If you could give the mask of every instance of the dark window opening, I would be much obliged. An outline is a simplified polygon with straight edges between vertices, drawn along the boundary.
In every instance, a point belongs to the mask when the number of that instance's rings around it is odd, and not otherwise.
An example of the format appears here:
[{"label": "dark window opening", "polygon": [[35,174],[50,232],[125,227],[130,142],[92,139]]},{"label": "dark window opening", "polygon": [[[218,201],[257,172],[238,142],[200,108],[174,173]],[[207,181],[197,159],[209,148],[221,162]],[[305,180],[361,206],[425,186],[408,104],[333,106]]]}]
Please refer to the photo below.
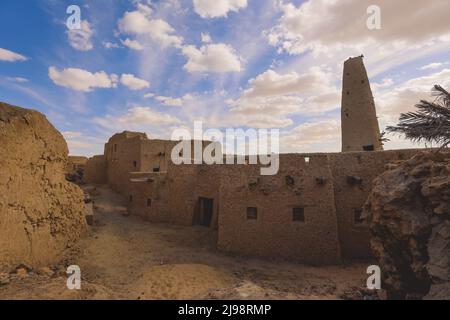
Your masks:
[{"label": "dark window opening", "polygon": [[305,222],[305,219],[304,208],[300,207],[297,207],[293,208],[293,221],[301,222]]},{"label": "dark window opening", "polygon": [[211,226],[211,224],[213,216],[213,199],[206,198],[200,197],[196,206],[194,214],[194,219],[193,224],[195,225],[199,225],[209,227]]},{"label": "dark window opening", "polygon": [[347,91],[347,95],[350,95],[350,91]]},{"label": "dark window opening", "polygon": [[152,205],[152,199],[148,198],[147,201],[147,207],[151,207]]},{"label": "dark window opening", "polygon": [[285,176],[285,179],[286,185],[290,186],[294,186],[295,185],[295,181],[294,177],[287,175],[289,176]]},{"label": "dark window opening", "polygon": [[354,223],[360,225],[360,224],[364,224],[365,220],[362,215],[363,215],[363,210],[361,209],[354,209]]},{"label": "dark window opening", "polygon": [[114,144],[114,152],[117,152],[117,144]]},{"label": "dark window opening", "polygon": [[365,82],[365,80],[361,80],[361,83],[364,84]]},{"label": "dark window opening", "polygon": [[136,168],[137,168],[137,161],[133,161],[133,167]]},{"label": "dark window opening", "polygon": [[155,172],[160,172],[160,167],[154,167],[153,170],[153,172],[157,173]]},{"label": "dark window opening", "polygon": [[366,151],[374,151],[374,145],[365,145],[364,147],[363,145],[363,150]]},{"label": "dark window opening", "polygon": [[129,195],[129,202],[132,202],[133,200],[133,196],[131,195]]},{"label": "dark window opening", "polygon": [[255,207],[248,207],[247,210],[247,220],[257,220],[257,208]]}]

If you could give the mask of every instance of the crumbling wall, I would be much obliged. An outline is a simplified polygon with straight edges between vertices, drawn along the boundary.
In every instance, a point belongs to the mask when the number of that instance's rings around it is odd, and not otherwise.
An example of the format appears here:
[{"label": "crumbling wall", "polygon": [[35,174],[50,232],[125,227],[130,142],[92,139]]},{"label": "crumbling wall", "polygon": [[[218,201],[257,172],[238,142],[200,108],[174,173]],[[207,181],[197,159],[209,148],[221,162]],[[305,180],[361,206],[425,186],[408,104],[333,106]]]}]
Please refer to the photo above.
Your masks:
[{"label": "crumbling wall", "polygon": [[[220,202],[218,247],[222,250],[241,254],[271,258],[281,258],[312,264],[335,263],[340,261],[340,255],[332,176],[328,163],[327,155],[315,155],[308,158],[309,162],[305,162],[305,156],[294,154],[280,155],[280,169],[277,175],[271,176],[260,176],[260,165],[232,165],[224,166],[227,171],[222,177],[220,191]],[[252,209],[246,208],[256,208],[258,216],[252,218]],[[303,210],[304,221],[298,220]]]},{"label": "crumbling wall", "polygon": [[406,161],[396,165],[391,165],[389,170],[380,175],[374,182],[372,191],[366,205],[365,212],[370,223],[371,241],[371,246],[381,268],[382,274],[382,288],[387,290],[388,298],[394,299],[415,298],[422,298],[428,294],[427,298],[441,298],[450,299],[450,154],[438,154],[434,152],[423,152]]},{"label": "crumbling wall", "polygon": [[57,261],[62,250],[76,241],[85,227],[83,194],[80,188],[65,180],[65,171],[67,163],[68,149],[63,137],[47,120],[43,115],[35,111],[15,107],[4,103],[0,103],[0,262],[0,270],[6,270],[20,263],[25,263],[36,267],[46,265]]},{"label": "crumbling wall", "polygon": [[72,182],[77,183],[82,183],[84,179],[85,166],[86,166],[88,159],[87,157],[79,156],[69,156],[66,168],[66,179]]},{"label": "crumbling wall", "polygon": [[105,184],[108,182],[107,175],[107,166],[106,159],[104,155],[96,155],[96,156],[89,158],[85,166],[84,175],[84,182],[91,184]]}]

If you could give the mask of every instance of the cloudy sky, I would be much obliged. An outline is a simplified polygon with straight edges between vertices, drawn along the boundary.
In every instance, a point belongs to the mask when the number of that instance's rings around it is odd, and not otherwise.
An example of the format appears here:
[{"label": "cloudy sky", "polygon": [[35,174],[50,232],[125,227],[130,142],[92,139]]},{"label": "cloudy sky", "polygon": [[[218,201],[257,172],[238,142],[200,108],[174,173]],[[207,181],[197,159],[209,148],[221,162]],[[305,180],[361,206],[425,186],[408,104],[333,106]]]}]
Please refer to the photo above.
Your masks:
[{"label": "cloudy sky", "polygon": [[[430,98],[430,90],[435,83],[450,89],[450,1],[446,0],[283,0],[167,0],[163,1],[103,0],[88,1],[36,0],[1,0],[0,5],[0,101],[42,111],[67,140],[72,154],[90,155],[103,153],[103,143],[114,133],[125,130],[145,131],[152,138],[169,138],[175,127],[193,128],[193,121],[202,120],[206,128],[278,128],[281,132],[281,152],[340,151],[340,96],[343,61],[349,57],[364,54],[382,128],[389,124],[395,124],[400,113],[411,109],[421,99]],[[66,25],[68,6],[73,4],[81,8],[81,30],[69,30]],[[367,7],[375,4],[381,8],[381,30],[368,30],[366,23],[368,18]],[[414,146],[398,137],[392,137],[386,148],[408,148]]]}]

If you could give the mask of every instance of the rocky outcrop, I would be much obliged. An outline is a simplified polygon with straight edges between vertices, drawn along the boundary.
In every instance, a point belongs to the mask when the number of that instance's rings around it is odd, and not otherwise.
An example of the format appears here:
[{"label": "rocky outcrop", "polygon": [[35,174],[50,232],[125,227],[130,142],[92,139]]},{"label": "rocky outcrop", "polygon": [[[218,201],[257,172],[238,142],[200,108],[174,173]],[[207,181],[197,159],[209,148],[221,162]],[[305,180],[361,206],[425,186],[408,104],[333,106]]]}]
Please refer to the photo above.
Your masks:
[{"label": "rocky outcrop", "polygon": [[65,180],[65,173],[68,151],[67,145],[63,137],[48,121],[43,115],[38,112],[0,103],[0,271],[8,271],[22,262],[33,267],[40,267],[57,261],[61,251],[78,239],[85,226],[83,193],[79,187]]},{"label": "rocky outcrop", "polygon": [[382,270],[382,287],[387,291],[387,297],[392,299],[441,298],[450,299],[449,289],[450,279],[450,153],[423,152],[408,160],[397,164],[389,165],[389,169],[374,181],[373,189],[365,206],[365,215],[369,222],[371,234],[371,246]]}]

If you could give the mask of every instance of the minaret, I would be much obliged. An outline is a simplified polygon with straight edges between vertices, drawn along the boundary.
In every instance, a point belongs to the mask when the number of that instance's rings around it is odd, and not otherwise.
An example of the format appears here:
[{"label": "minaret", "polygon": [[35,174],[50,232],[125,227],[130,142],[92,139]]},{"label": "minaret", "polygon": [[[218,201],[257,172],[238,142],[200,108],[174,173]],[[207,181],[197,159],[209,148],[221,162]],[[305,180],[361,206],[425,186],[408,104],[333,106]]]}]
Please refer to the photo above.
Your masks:
[{"label": "minaret", "polygon": [[374,151],[383,150],[378,121],[376,114],[375,104],[367,74],[363,61],[363,56],[348,59],[344,64],[341,118],[342,142],[342,152],[357,151]]}]

